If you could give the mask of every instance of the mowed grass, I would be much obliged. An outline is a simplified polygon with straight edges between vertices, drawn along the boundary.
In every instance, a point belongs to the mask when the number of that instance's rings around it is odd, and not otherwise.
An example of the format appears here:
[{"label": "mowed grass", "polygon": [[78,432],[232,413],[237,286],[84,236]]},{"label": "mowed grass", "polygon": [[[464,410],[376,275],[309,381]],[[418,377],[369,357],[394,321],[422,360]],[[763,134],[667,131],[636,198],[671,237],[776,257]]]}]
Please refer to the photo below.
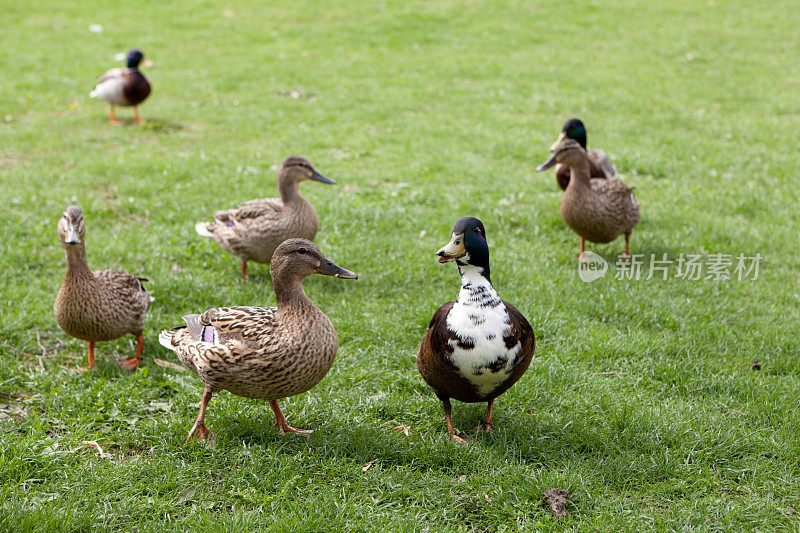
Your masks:
[{"label": "mowed grass", "polygon": [[[0,93],[0,250],[0,529],[7,531],[245,531],[796,530],[800,508],[800,388],[797,236],[800,214],[797,188],[800,69],[794,46],[800,39],[793,2],[403,2],[139,2],[129,5],[44,1],[3,6]],[[240,283],[237,260],[193,233],[194,222],[242,201],[276,194],[275,166],[292,153],[305,155],[338,186],[304,183],[300,188],[321,215],[317,244],[331,259],[361,276],[356,282],[313,276],[305,289],[336,325],[341,346],[333,369],[314,390],[281,402],[290,424],[316,430],[308,437],[278,435],[267,403],[220,393],[211,401],[206,422],[219,438],[213,446],[182,443],[198,412],[200,379],[153,362],[178,360],[156,342],[158,330],[180,324],[182,315],[219,305],[274,305],[268,267],[251,264],[251,283]],[[496,431],[459,446],[447,442],[441,407],[416,371],[414,356],[434,310],[459,292],[456,268],[433,261],[457,217],[479,216],[487,228],[495,287],[529,318],[537,336],[536,356],[525,377],[496,403]],[[615,280],[612,271],[602,280],[586,284],[576,277],[577,237],[562,223],[554,175],[534,173],[566,118],[583,118],[591,146],[606,149],[641,202],[642,218],[632,237],[634,253],[763,255],[756,281]],[[70,370],[85,361],[85,345],[57,329],[51,307],[66,265],[54,228],[70,202],[85,209],[89,266],[121,268],[149,278],[157,299],[146,323],[144,364],[131,374],[115,366],[134,351],[132,337],[97,345],[98,369],[85,374]],[[105,104],[87,98],[95,78],[135,45],[157,64],[146,72],[155,90],[141,110],[147,125],[111,128]],[[570,516],[558,521],[538,500],[549,486],[571,491]],[[482,417],[486,406],[454,403],[454,423],[465,435]],[[612,262],[624,243],[589,246]]]}]

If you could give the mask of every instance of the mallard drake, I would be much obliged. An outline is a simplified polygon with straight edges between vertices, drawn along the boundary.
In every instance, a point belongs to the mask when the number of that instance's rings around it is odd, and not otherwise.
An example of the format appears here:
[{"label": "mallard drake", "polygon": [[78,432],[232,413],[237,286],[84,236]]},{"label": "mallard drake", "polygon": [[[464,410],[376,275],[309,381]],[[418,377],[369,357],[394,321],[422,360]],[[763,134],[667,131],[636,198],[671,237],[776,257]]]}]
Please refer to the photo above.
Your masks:
[{"label": "mallard drake", "polygon": [[442,403],[449,435],[459,441],[464,440],[455,435],[451,419],[451,398],[464,402],[488,402],[487,418],[475,429],[487,431],[492,427],[492,411],[494,400],[519,380],[529,366],[534,351],[535,341],[533,330],[523,315],[509,303],[500,299],[493,287],[490,279],[489,254],[484,225],[477,218],[467,217],[456,221],[450,242],[437,252],[440,263],[455,261],[458,266],[462,286],[457,300],[442,305],[433,316],[418,353],[417,364],[420,373]]},{"label": "mallard drake", "polygon": [[291,156],[284,160],[278,170],[278,190],[281,198],[271,198],[252,200],[244,203],[233,209],[215,212],[213,221],[196,223],[195,229],[199,235],[212,238],[225,250],[241,258],[241,272],[243,279],[247,280],[247,260],[262,263],[269,263],[278,245],[290,238],[314,239],[319,225],[319,218],[313,206],[299,194],[299,182],[306,180],[312,180],[327,184],[335,184],[335,181],[320,174],[305,157]]},{"label": "mallard drake", "polygon": [[625,234],[625,255],[629,255],[629,240],[633,228],[639,220],[640,208],[631,188],[618,179],[599,179],[590,177],[589,160],[586,152],[577,141],[565,137],[554,149],[552,156],[538,167],[536,171],[543,171],[559,163],[569,166],[572,178],[561,200],[561,214],[563,219],[580,237],[580,259],[584,251],[585,240],[597,243],[611,242],[620,235]]},{"label": "mallard drake", "polygon": [[88,266],[84,244],[85,226],[82,210],[74,205],[66,208],[58,224],[57,231],[66,255],[67,266],[65,276],[54,303],[54,313],[58,326],[71,336],[87,341],[88,347],[88,369],[94,366],[94,342],[113,340],[130,333],[136,336],[137,346],[134,358],[124,360],[119,363],[123,368],[132,370],[140,363],[143,346],[143,326],[146,314],[153,300],[151,293],[142,286],[146,280],[115,269],[91,271]]},{"label": "mallard drake", "polygon": [[112,125],[117,126],[125,123],[116,119],[114,106],[134,107],[135,113],[134,123],[142,123],[138,106],[147,98],[151,91],[151,87],[149,82],[139,69],[140,62],[146,66],[151,63],[145,59],[142,51],[138,49],[131,49],[127,56],[125,68],[113,68],[98,78],[95,88],[90,92],[90,97],[96,97],[108,101],[110,105],[109,118]]},{"label": "mallard drake", "polygon": [[[587,151],[589,162],[590,174],[592,178],[598,178],[602,179],[611,178],[616,178],[618,174],[616,167],[612,164],[609,156],[605,151],[598,149],[593,149]],[[556,141],[551,147],[551,152],[564,138],[569,138],[578,142],[584,150],[587,150],[587,135],[585,126],[580,119],[574,118],[565,122],[561,133]],[[566,190],[570,179],[570,170],[569,166],[557,163],[555,172],[558,185],[562,190]]]},{"label": "mallard drake", "polygon": [[198,417],[187,438],[187,443],[195,436],[202,440],[211,435],[204,423],[204,413],[213,393],[225,389],[239,396],[268,400],[276,418],[275,426],[282,433],[310,433],[289,426],[278,404],[279,399],[299,394],[312,388],[327,374],[334,360],[338,347],[336,331],[328,318],[305,294],[301,280],[312,273],[357,280],[357,274],[341,268],[325,257],[315,244],[305,239],[289,239],[280,244],[273,255],[270,268],[278,307],[225,307],[208,309],[203,313],[184,316],[186,325],[160,332],[159,342],[176,353],[184,366],[198,374],[205,386]]}]

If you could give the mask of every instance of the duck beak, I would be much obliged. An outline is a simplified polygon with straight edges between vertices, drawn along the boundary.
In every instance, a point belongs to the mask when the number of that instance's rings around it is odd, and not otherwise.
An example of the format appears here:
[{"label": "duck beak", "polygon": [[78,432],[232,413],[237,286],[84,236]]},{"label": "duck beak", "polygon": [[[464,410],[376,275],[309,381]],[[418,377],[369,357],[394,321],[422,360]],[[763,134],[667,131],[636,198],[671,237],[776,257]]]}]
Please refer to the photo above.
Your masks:
[{"label": "duck beak", "polygon": [[436,255],[439,256],[438,263],[446,263],[460,258],[467,254],[464,244],[464,238],[463,234],[456,234],[454,233],[451,238],[450,242],[445,246],[436,252]]},{"label": "duck beak", "polygon": [[81,241],[77,229],[73,226],[68,226],[66,231],[65,240],[65,244],[79,244]]},{"label": "duck beak", "polygon": [[552,144],[550,148],[550,152],[553,152],[556,148],[566,137],[566,132],[562,131],[556,141]]},{"label": "duck beak", "polygon": [[155,65],[155,63],[149,59],[148,58],[144,58],[142,61],[142,65],[146,67],[154,67]]},{"label": "duck beak", "polygon": [[309,178],[312,180],[327,184],[336,184],[336,181],[322,175],[315,170],[314,169],[312,176]]},{"label": "duck beak", "polygon": [[321,264],[318,270],[319,274],[331,276],[346,279],[358,279],[358,275],[355,273],[341,267],[340,267],[326,258]]},{"label": "duck beak", "polygon": [[551,168],[556,165],[557,161],[556,160],[556,155],[552,154],[549,159],[548,159],[537,167],[536,170],[538,172],[544,171]]}]

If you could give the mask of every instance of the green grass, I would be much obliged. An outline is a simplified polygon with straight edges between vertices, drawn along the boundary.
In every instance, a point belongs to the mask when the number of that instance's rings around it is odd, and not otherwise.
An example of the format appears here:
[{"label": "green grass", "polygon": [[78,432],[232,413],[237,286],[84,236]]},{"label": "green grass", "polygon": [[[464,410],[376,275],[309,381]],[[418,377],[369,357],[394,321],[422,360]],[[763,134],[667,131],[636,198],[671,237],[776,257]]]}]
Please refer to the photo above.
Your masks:
[{"label": "green grass", "polygon": [[[800,362],[797,234],[800,216],[797,186],[800,70],[795,2],[702,1],[628,2],[268,2],[138,2],[129,6],[46,1],[5,5],[0,20],[0,183],[3,268],[0,281],[0,531],[211,531],[796,530],[800,525]],[[246,199],[275,195],[275,165],[293,152],[304,155],[339,185],[302,184],[323,221],[316,242],[331,259],[361,275],[356,283],[320,277],[306,279],[306,291],[333,320],[341,345],[333,370],[314,390],[282,402],[290,424],[317,430],[309,437],[279,436],[267,404],[220,393],[211,402],[206,422],[219,437],[214,446],[182,444],[197,412],[201,388],[196,376],[156,366],[152,359],[177,360],[156,342],[159,329],[179,324],[181,315],[220,304],[274,304],[267,266],[252,265],[249,285],[239,283],[237,261],[194,233],[193,222]],[[535,360],[521,382],[498,400],[495,418],[500,430],[462,447],[448,443],[440,406],[417,373],[413,357],[434,309],[458,293],[456,268],[433,261],[457,217],[475,215],[486,223],[496,288],[528,317],[538,338]],[[577,237],[559,219],[560,192],[551,173],[535,174],[565,118],[583,117],[591,146],[607,149],[640,200],[643,218],[633,235],[632,251],[647,254],[763,254],[758,281],[614,280],[581,283],[576,274]],[[88,260],[93,268],[117,267],[149,277],[157,298],[147,322],[144,367],[129,375],[114,365],[134,350],[131,337],[98,345],[98,370],[83,375],[69,370],[84,361],[85,346],[57,329],[51,307],[65,268],[55,223],[70,202],[86,211]],[[129,47],[140,46],[157,65],[147,71],[155,90],[141,110],[148,125],[111,128],[105,104],[87,98],[95,78]],[[558,521],[538,499],[549,486],[572,492],[571,516]],[[485,406],[454,403],[454,423],[465,432],[482,418]],[[621,241],[589,248],[611,259],[623,248]],[[97,441],[112,457],[104,459],[84,441]]]}]

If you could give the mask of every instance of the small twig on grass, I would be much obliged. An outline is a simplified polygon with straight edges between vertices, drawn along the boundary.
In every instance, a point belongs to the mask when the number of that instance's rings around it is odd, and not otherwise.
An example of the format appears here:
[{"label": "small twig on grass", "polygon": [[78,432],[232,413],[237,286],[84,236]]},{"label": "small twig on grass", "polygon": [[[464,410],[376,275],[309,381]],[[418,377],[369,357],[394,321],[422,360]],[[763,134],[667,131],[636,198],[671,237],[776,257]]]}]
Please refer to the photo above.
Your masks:
[{"label": "small twig on grass", "polygon": [[171,362],[155,358],[154,357],[153,362],[159,366],[172,369],[181,372],[185,372],[186,368]]},{"label": "small twig on grass", "polygon": [[376,458],[366,463],[362,468],[362,472],[366,472],[372,465],[378,461],[379,461],[379,458]]},{"label": "small twig on grass", "polygon": [[38,358],[39,366],[44,370],[43,358],[47,356],[47,353],[52,351],[54,352],[61,348],[64,344],[60,338],[57,338],[59,345],[51,347],[46,347],[42,344],[40,332],[36,332],[36,338],[37,344],[42,351],[41,355]]},{"label": "small twig on grass", "polygon": [[553,488],[549,488],[543,493],[542,498],[543,503],[551,510],[555,516],[560,518],[568,516],[567,504],[570,499],[570,495],[569,490]]},{"label": "small twig on grass", "polygon": [[113,456],[111,454],[104,451],[97,441],[82,441],[80,444],[93,447],[99,454],[100,457],[104,459],[113,459]]}]

